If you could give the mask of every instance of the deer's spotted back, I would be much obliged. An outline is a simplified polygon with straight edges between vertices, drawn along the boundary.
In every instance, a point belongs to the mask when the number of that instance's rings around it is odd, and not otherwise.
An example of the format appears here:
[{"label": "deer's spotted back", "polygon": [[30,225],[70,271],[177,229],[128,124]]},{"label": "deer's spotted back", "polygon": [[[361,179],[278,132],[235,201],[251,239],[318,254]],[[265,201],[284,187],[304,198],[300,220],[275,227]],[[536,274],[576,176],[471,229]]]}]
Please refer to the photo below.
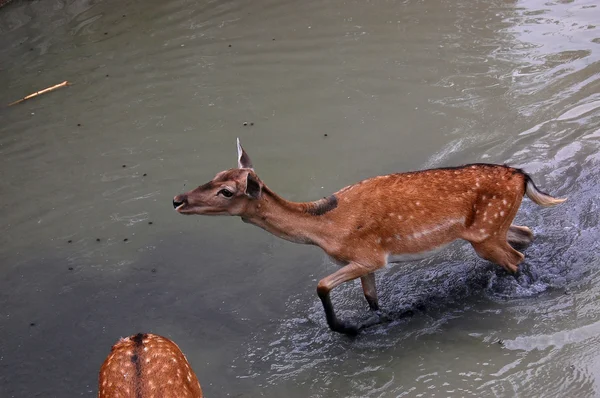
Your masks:
[{"label": "deer's spotted back", "polygon": [[436,169],[374,177],[342,189],[335,194],[339,206],[328,214],[345,225],[344,242],[339,247],[363,247],[380,261],[382,255],[398,253],[418,253],[430,248],[443,245],[461,235],[472,237],[476,240],[483,239],[508,227],[505,223],[509,214],[513,213],[520,204],[525,188],[525,176],[520,170],[504,166],[481,164],[474,164],[456,168]]},{"label": "deer's spotted back", "polygon": [[102,366],[99,376],[99,398],[148,398],[153,397],[157,398],[184,397],[197,398],[202,397],[201,387],[194,373],[184,355],[175,343],[166,338],[151,334],[138,334],[122,339],[116,343]]}]

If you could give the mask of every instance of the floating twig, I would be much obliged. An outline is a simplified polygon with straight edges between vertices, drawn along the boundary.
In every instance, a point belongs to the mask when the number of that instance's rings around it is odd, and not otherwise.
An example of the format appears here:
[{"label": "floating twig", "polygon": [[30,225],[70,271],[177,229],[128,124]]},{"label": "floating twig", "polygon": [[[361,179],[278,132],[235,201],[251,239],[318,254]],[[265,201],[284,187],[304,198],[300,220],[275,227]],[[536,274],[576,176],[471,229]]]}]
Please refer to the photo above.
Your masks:
[{"label": "floating twig", "polygon": [[36,92],[16,101],[9,104],[8,106],[11,106],[22,102],[31,98],[33,98],[40,95],[57,89],[61,87],[63,87],[69,85],[68,81],[64,81],[64,82],[37,92]]}]

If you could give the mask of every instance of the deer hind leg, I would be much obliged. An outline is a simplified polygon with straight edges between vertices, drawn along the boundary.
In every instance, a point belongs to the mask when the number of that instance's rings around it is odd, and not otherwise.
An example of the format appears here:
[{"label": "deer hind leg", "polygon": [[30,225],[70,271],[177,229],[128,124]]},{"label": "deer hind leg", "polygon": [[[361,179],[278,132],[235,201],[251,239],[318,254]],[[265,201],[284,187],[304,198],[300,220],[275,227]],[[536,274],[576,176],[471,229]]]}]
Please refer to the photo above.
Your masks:
[{"label": "deer hind leg", "polygon": [[377,293],[374,273],[370,273],[361,277],[361,282],[365,298],[368,303],[371,310],[374,311],[378,311],[379,309]]},{"label": "deer hind leg", "polygon": [[516,273],[518,270],[518,265],[522,262],[524,258],[523,254],[514,249],[505,241],[497,239],[493,240],[489,239],[479,243],[470,242],[471,243],[478,255],[482,258],[495,263],[505,268],[509,273]]},{"label": "deer hind leg", "polygon": [[510,225],[507,234],[507,240],[510,245],[518,247],[525,247],[529,245],[534,239],[533,232],[528,227],[524,226]]}]

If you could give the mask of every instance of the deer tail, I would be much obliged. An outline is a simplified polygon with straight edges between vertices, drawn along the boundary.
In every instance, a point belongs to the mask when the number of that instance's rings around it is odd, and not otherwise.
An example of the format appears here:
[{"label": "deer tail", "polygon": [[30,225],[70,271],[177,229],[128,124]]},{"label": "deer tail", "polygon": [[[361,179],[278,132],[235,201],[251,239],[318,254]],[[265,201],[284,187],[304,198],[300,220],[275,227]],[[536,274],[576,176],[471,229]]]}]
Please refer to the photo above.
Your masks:
[{"label": "deer tail", "polygon": [[566,198],[555,198],[546,193],[543,192],[538,189],[530,176],[524,173],[525,177],[525,193],[532,201],[541,206],[548,207],[555,206],[564,202],[568,199]]}]

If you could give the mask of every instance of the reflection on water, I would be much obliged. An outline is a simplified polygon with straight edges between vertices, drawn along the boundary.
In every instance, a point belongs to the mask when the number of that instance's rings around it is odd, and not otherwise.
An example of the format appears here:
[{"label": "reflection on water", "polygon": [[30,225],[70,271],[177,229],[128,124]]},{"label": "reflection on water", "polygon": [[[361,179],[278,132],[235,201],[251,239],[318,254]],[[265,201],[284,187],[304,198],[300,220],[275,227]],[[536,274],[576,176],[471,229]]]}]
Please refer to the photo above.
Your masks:
[{"label": "reflection on water", "polygon": [[[600,371],[599,310],[598,175],[600,157],[600,9],[593,1],[412,1],[328,3],[318,2],[157,2],[57,1],[13,2],[0,10],[0,100],[6,103],[67,79],[74,85],[14,107],[0,109],[1,224],[0,267],[0,390],[3,396],[95,396],[97,370],[115,338],[141,331],[164,334],[178,343],[195,369],[207,396],[366,397],[441,396],[596,396]],[[381,303],[394,321],[368,330],[354,340],[329,332],[314,289],[318,280],[335,269],[320,251],[284,242],[231,218],[180,217],[169,208],[173,194],[210,179],[215,172],[235,165],[235,136],[241,136],[262,178],[277,192],[293,200],[313,199],[374,174],[479,161],[504,162],[525,168],[545,190],[570,199],[558,208],[542,209],[525,199],[516,223],[532,227],[536,237],[516,278],[477,258],[469,246],[457,243],[435,258],[382,271],[377,277]],[[369,316],[358,282],[338,287],[332,296],[342,318]],[[407,310],[415,312],[411,318],[399,316]]]}]

